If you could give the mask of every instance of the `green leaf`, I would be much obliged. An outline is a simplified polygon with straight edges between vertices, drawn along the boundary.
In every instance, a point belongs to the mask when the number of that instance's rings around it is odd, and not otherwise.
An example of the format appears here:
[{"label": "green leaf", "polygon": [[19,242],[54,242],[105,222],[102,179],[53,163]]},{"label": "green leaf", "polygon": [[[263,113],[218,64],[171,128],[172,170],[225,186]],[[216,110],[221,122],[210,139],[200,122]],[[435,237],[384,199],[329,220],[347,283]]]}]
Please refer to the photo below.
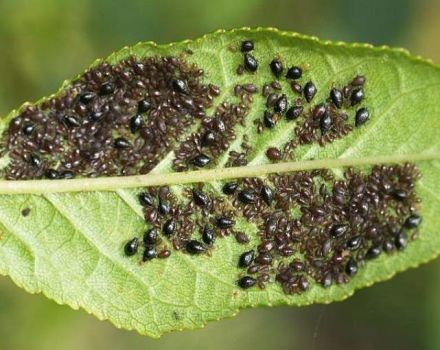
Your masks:
[{"label": "green leaf", "polygon": [[[224,101],[237,101],[232,91],[236,85],[252,82],[259,87],[274,79],[267,65],[278,55],[284,62],[306,67],[305,77],[317,83],[318,91],[313,103],[326,100],[331,86],[348,83],[356,74],[367,76],[366,100],[371,116],[368,123],[322,148],[316,143],[299,147],[294,154],[295,162],[271,164],[264,153],[268,147],[280,147],[291,138],[295,124],[283,120],[277,128],[257,134],[254,120],[261,119],[266,99],[257,94],[243,125],[235,126],[236,139],[228,150],[239,150],[245,134],[252,146],[247,167],[225,168],[228,152],[224,152],[211,170],[176,174],[173,169],[174,152],[165,155],[150,174],[130,177],[102,177],[97,179],[0,181],[0,272],[31,293],[44,293],[47,297],[76,309],[81,308],[101,319],[111,321],[115,326],[155,337],[169,331],[199,328],[209,321],[234,316],[240,309],[259,306],[290,305],[306,305],[314,303],[328,303],[348,298],[355,290],[390,278],[396,273],[436,258],[440,251],[439,218],[440,156],[440,69],[429,62],[411,56],[402,49],[375,48],[368,45],[325,42],[296,34],[267,29],[240,29],[231,31],[220,31],[196,40],[164,45],[141,43],[113,54],[105,61],[114,64],[134,54],[139,58],[160,55],[183,55],[188,62],[195,63],[206,72],[204,79],[221,87],[222,95],[215,100],[215,106]],[[264,291],[257,288],[242,290],[235,283],[241,270],[237,268],[237,259],[243,251],[254,247],[258,241],[256,224],[242,219],[236,224],[250,235],[251,242],[245,246],[237,244],[233,235],[217,240],[210,255],[194,256],[175,251],[167,260],[158,259],[144,264],[138,264],[138,259],[124,256],[123,248],[126,241],[135,236],[140,238],[147,227],[137,197],[142,187],[167,184],[180,199],[187,183],[206,182],[205,187],[221,196],[222,179],[265,175],[272,173],[330,167],[336,176],[342,175],[341,168],[350,165],[358,167],[380,163],[401,163],[406,161],[416,162],[423,178],[417,182],[416,192],[421,201],[423,221],[418,239],[410,243],[404,252],[382,256],[364,265],[350,282],[325,289],[314,281],[305,293],[286,295],[278,283],[268,283]],[[236,75],[236,67],[243,62],[238,43],[246,39],[255,40],[254,54],[261,63],[257,74]],[[11,120],[19,114],[21,110],[11,112],[1,123],[1,132],[5,132]],[[282,79],[283,90],[293,97],[288,82]],[[57,95],[68,89],[70,82],[65,82]],[[24,208],[30,208],[29,216],[21,215]],[[191,133],[194,129],[185,131],[180,140]],[[6,156],[1,162],[5,166],[9,160]]]}]

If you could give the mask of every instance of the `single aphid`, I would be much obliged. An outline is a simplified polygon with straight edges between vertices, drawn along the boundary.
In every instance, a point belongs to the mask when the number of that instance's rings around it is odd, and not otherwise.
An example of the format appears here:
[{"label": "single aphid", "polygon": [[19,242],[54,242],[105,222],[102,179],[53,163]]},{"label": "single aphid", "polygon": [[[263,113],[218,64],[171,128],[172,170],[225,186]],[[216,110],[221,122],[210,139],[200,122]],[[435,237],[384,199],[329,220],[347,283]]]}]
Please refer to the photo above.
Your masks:
[{"label": "single aphid", "polygon": [[238,198],[242,203],[246,204],[250,204],[255,202],[257,198],[256,199],[256,195],[254,191],[248,189],[244,189],[238,193]]},{"label": "single aphid", "polygon": [[166,200],[165,199],[160,197],[159,199],[158,208],[157,207],[158,212],[162,215],[168,215],[171,209],[170,203]]},{"label": "single aphid", "polygon": [[162,231],[164,235],[169,237],[170,236],[174,234],[176,229],[176,221],[172,218],[170,219],[168,219],[164,224],[162,228]]},{"label": "single aphid", "polygon": [[398,250],[404,250],[406,247],[408,243],[408,238],[407,234],[403,231],[400,231],[396,236],[394,241],[395,245]]},{"label": "single aphid", "polygon": [[107,95],[111,94],[115,91],[115,87],[113,83],[109,82],[102,84],[100,88],[100,94],[103,95]]},{"label": "single aphid", "polygon": [[155,245],[158,237],[157,229],[155,228],[150,228],[144,233],[143,240],[145,246],[151,245]]},{"label": "single aphid", "polygon": [[186,251],[190,254],[199,254],[204,252],[205,250],[205,248],[202,243],[196,240],[191,240],[186,243]]},{"label": "single aphid", "polygon": [[133,238],[126,243],[124,247],[124,251],[126,256],[132,256],[136,254],[138,250],[139,245],[139,241],[138,238]]},{"label": "single aphid", "polygon": [[235,237],[236,241],[240,244],[246,244],[250,241],[248,236],[244,232],[240,231],[235,233]]},{"label": "single aphid", "polygon": [[57,170],[53,169],[48,169],[45,174],[45,177],[49,179],[58,179],[59,177],[59,172]]},{"label": "single aphid", "polygon": [[35,129],[33,124],[25,124],[22,129],[23,134],[27,136],[33,135],[32,134],[34,130]]},{"label": "single aphid", "polygon": [[202,239],[204,243],[208,245],[212,245],[215,241],[216,236],[215,235],[214,231],[208,226],[206,226],[203,228],[202,235]]},{"label": "single aphid", "polygon": [[36,154],[31,154],[30,157],[30,164],[34,167],[39,168],[41,166],[42,162],[40,157]]},{"label": "single aphid", "polygon": [[275,102],[274,107],[274,111],[282,114],[287,110],[288,106],[287,96],[284,94],[282,94]]},{"label": "single aphid", "polygon": [[298,118],[302,113],[304,108],[302,107],[304,106],[296,105],[289,108],[286,113],[286,119],[290,120],[294,120]]},{"label": "single aphid", "polygon": [[190,93],[189,88],[186,81],[181,79],[179,79],[175,78],[177,79],[172,79],[171,84],[172,87],[176,92],[189,95]]},{"label": "single aphid", "polygon": [[273,74],[278,78],[282,75],[284,69],[283,64],[279,59],[275,58],[271,61],[270,66],[270,68]]},{"label": "single aphid", "polygon": [[153,206],[154,204],[154,200],[150,193],[146,192],[143,192],[138,195],[139,201],[142,206]]},{"label": "single aphid", "polygon": [[407,197],[407,192],[405,190],[401,189],[396,189],[392,191],[391,194],[395,200],[400,201],[404,201]]},{"label": "single aphid", "polygon": [[63,119],[65,124],[69,127],[72,128],[81,126],[81,124],[80,122],[75,116],[71,115],[65,115]]},{"label": "single aphid", "polygon": [[157,256],[160,259],[164,259],[168,258],[171,254],[171,251],[167,249],[163,249],[165,250],[160,251]]},{"label": "single aphid", "polygon": [[353,106],[359,104],[364,98],[364,91],[362,88],[358,88],[353,90],[350,97],[352,107]]},{"label": "single aphid", "polygon": [[331,128],[333,124],[333,121],[331,115],[327,110],[320,118],[320,129],[322,134],[324,134],[328,132]]},{"label": "single aphid", "polygon": [[271,188],[267,186],[263,186],[260,193],[261,195],[261,197],[266,204],[270,206],[272,202],[273,198],[273,192]]},{"label": "single aphid", "polygon": [[302,70],[300,67],[294,66],[289,68],[286,74],[286,78],[288,79],[292,79],[296,80],[301,78],[302,76]]},{"label": "single aphid", "polygon": [[257,281],[257,280],[249,276],[244,276],[237,281],[238,286],[243,289],[247,289],[256,285]]},{"label": "single aphid", "polygon": [[312,98],[313,99],[317,92],[317,89],[313,82],[310,81],[306,83],[306,84],[304,87],[304,96],[307,102],[311,102]]},{"label": "single aphid", "polygon": [[272,128],[276,125],[276,121],[274,117],[274,114],[269,111],[266,110],[264,113],[263,118],[263,122],[266,128]]},{"label": "single aphid", "polygon": [[147,99],[146,101],[145,99],[138,102],[138,113],[141,114],[146,112],[151,109],[151,104]]},{"label": "single aphid", "polygon": [[209,164],[211,160],[207,155],[203,154],[199,154],[192,161],[195,166],[200,167],[204,167]]},{"label": "single aphid", "polygon": [[373,259],[379,256],[382,251],[382,249],[380,246],[376,245],[374,245],[367,250],[366,255],[365,257],[368,259]]},{"label": "single aphid", "polygon": [[269,160],[274,161],[280,160],[282,156],[282,154],[280,150],[278,148],[274,147],[271,147],[266,150],[266,156],[267,156]]},{"label": "single aphid", "polygon": [[255,72],[258,68],[258,62],[251,54],[247,53],[244,56],[244,66],[247,71],[251,72]]},{"label": "single aphid", "polygon": [[212,145],[215,141],[215,135],[213,131],[209,130],[202,135],[201,140],[201,146],[204,147],[208,147]]},{"label": "single aphid", "polygon": [[79,95],[79,101],[84,104],[89,104],[95,98],[96,94],[92,92],[85,92]]},{"label": "single aphid", "polygon": [[240,254],[238,265],[241,268],[245,268],[249,267],[252,263],[254,259],[255,254],[253,250],[242,253],[241,256]]},{"label": "single aphid", "polygon": [[405,228],[411,229],[415,228],[419,226],[422,220],[422,219],[419,215],[415,214],[412,214],[405,220],[404,225]]},{"label": "single aphid", "polygon": [[341,91],[335,88],[332,88],[330,92],[330,97],[334,105],[339,109],[342,107],[343,101],[343,95]]},{"label": "single aphid", "polygon": [[346,266],[345,270],[348,276],[352,277],[356,274],[358,270],[358,266],[356,261],[352,258],[350,258],[346,265]]},{"label": "single aphid", "polygon": [[227,229],[233,227],[235,223],[235,221],[229,217],[221,216],[216,219],[216,224],[218,228],[223,229]]},{"label": "single aphid", "polygon": [[355,126],[357,127],[364,124],[369,118],[369,113],[368,109],[364,107],[365,108],[361,108],[356,112],[355,119]]},{"label": "single aphid", "polygon": [[223,193],[227,195],[231,195],[235,193],[239,186],[238,183],[234,182],[229,182],[224,185],[222,189]]},{"label": "single aphid", "polygon": [[358,75],[352,80],[351,85],[356,86],[363,86],[366,82],[366,77],[362,75]]},{"label": "single aphid", "polygon": [[59,176],[60,179],[65,179],[65,180],[74,178],[75,177],[75,173],[73,171],[67,170],[66,171],[62,171]]},{"label": "single aphid", "polygon": [[89,115],[88,119],[92,122],[97,122],[101,120],[104,116],[104,113],[100,112],[93,112]]},{"label": "single aphid", "polygon": [[129,126],[132,133],[136,133],[140,128],[142,124],[142,117],[140,114],[136,114],[130,119]]},{"label": "single aphid", "polygon": [[331,228],[329,232],[330,236],[333,238],[338,238],[345,234],[348,228],[347,225],[343,224],[334,224]]},{"label": "single aphid", "polygon": [[254,48],[254,42],[251,40],[245,40],[241,42],[241,48],[240,46],[241,52],[249,52],[253,50]]},{"label": "single aphid", "polygon": [[207,206],[209,201],[209,200],[208,196],[201,191],[202,190],[193,189],[193,199],[195,204],[201,207]]},{"label": "single aphid", "polygon": [[157,258],[157,252],[155,247],[151,246],[147,246],[144,251],[143,254],[142,261],[145,262],[151,260],[155,258]]},{"label": "single aphid", "polygon": [[114,144],[115,148],[120,149],[126,149],[131,147],[131,143],[126,139],[122,137],[119,137],[114,140]]}]

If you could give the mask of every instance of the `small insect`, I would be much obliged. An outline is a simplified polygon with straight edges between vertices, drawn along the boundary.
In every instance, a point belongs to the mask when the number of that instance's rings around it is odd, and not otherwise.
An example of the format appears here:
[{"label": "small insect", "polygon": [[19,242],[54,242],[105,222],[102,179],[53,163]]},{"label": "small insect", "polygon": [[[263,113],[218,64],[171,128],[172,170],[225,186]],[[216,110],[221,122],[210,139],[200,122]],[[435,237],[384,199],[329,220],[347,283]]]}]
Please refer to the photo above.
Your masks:
[{"label": "small insect", "polygon": [[416,214],[413,214],[407,218],[404,223],[404,227],[411,229],[415,228],[419,226],[422,220],[420,216]]},{"label": "small insect", "polygon": [[160,251],[157,256],[160,259],[164,259],[168,258],[171,254],[170,250],[166,249],[165,249],[161,251]]},{"label": "small insect", "polygon": [[348,276],[352,277],[357,274],[358,269],[358,265],[356,261],[352,258],[350,258],[346,265],[346,266],[345,270]]},{"label": "small insect", "polygon": [[241,268],[245,268],[249,267],[252,263],[254,259],[255,254],[253,250],[251,250],[246,252],[245,252],[240,255],[238,265]]},{"label": "small insect", "polygon": [[358,88],[353,90],[350,97],[352,107],[353,106],[359,104],[364,98],[364,91],[362,88]]},{"label": "small insect", "polygon": [[64,121],[67,126],[72,128],[81,126],[81,124],[77,118],[75,116],[71,115],[65,115],[64,117]]},{"label": "small insect", "polygon": [[235,234],[235,238],[238,243],[241,244],[246,244],[250,241],[248,236],[243,232],[236,232]]},{"label": "small insect", "polygon": [[254,191],[246,189],[243,190],[238,193],[238,198],[242,203],[246,204],[250,204],[255,202],[256,200],[256,196],[254,192]]},{"label": "small insect", "polygon": [[92,122],[99,122],[102,118],[103,120],[104,114],[105,113],[99,112],[93,112],[89,115],[88,119]]},{"label": "small insect", "polygon": [[214,144],[215,140],[215,135],[213,131],[209,130],[202,135],[201,140],[201,146],[204,147],[208,147]]},{"label": "small insect", "polygon": [[139,241],[138,238],[133,238],[126,243],[124,247],[124,251],[126,256],[132,256],[136,254],[138,250],[139,245]]},{"label": "small insect", "polygon": [[152,108],[151,104],[148,100],[144,99],[138,102],[138,113],[141,114],[145,113],[146,112]]},{"label": "small insect", "polygon": [[394,189],[391,194],[395,200],[400,201],[404,201],[407,197],[407,192],[405,190],[401,189]]},{"label": "small insect", "polygon": [[58,179],[59,177],[59,172],[57,170],[53,169],[48,169],[45,174],[45,177],[49,179]]},{"label": "small insect", "polygon": [[184,80],[175,78],[171,80],[171,85],[174,90],[175,91],[179,93],[189,95],[190,93],[190,91],[187,82]]},{"label": "small insect", "polygon": [[100,88],[100,94],[103,95],[107,95],[111,94],[115,91],[115,87],[113,83],[109,82],[102,84]]},{"label": "small insect", "polygon": [[284,68],[283,64],[279,59],[275,58],[271,61],[270,66],[270,68],[273,74],[278,78],[282,75]]},{"label": "small insect", "polygon": [[333,123],[332,117],[328,111],[327,111],[321,116],[320,121],[320,129],[322,134],[324,134],[328,132],[332,127]]},{"label": "small insect", "polygon": [[166,215],[170,213],[171,207],[169,201],[165,200],[165,199],[160,197],[159,199],[158,208],[157,207],[158,212],[162,215]]},{"label": "small insect", "polygon": [[294,66],[289,68],[286,74],[286,78],[288,79],[292,79],[296,80],[301,78],[302,76],[302,70],[300,67]]},{"label": "small insect", "polygon": [[404,250],[406,247],[408,243],[408,238],[407,234],[403,231],[400,231],[395,238],[395,242],[394,240],[395,245],[398,250]]},{"label": "small insect", "polygon": [[223,229],[227,229],[233,227],[235,223],[235,221],[229,217],[221,216],[216,219],[216,224],[218,228]]},{"label": "small insect", "polygon": [[202,243],[196,240],[191,240],[186,243],[186,251],[190,254],[199,254],[204,252],[205,250],[205,248]]},{"label": "small insect", "polygon": [[196,189],[194,189],[193,192],[193,199],[195,204],[202,207],[207,206],[209,201],[208,196],[201,191]]},{"label": "small insect", "polygon": [[244,276],[237,281],[238,286],[243,289],[247,289],[252,287],[256,285],[257,281],[257,280],[249,276]]},{"label": "small insect", "polygon": [[176,221],[172,218],[170,219],[168,219],[164,224],[162,228],[162,231],[164,235],[169,237],[170,236],[174,234],[176,229]]},{"label": "small insect", "polygon": [[147,246],[144,251],[143,254],[142,261],[145,262],[151,260],[155,258],[157,258],[157,252],[155,247],[151,246]]},{"label": "small insect", "polygon": [[195,166],[200,167],[204,167],[209,164],[211,160],[207,155],[203,154],[199,154],[192,161]]},{"label": "small insect", "polygon": [[119,137],[114,140],[114,144],[115,148],[120,149],[126,149],[131,147],[131,143],[126,139],[122,137]]},{"label": "small insect", "polygon": [[130,119],[129,126],[132,133],[136,133],[140,128],[142,124],[142,117],[140,114],[136,114],[138,115],[135,115]]},{"label": "small insect", "polygon": [[204,243],[208,245],[212,245],[215,241],[216,236],[215,235],[214,231],[208,226],[206,226],[203,228],[202,235],[202,239]]},{"label": "small insect", "polygon": [[317,89],[313,82],[310,81],[306,83],[306,84],[304,87],[304,96],[307,102],[311,102],[312,98],[313,99],[317,92]]},{"label": "small insect", "polygon": [[34,125],[30,124],[25,124],[22,129],[23,134],[27,136],[31,136],[34,130]]},{"label": "small insect", "polygon": [[266,150],[266,156],[272,161],[276,161],[281,159],[282,155],[281,151],[277,148],[275,147],[271,147]]},{"label": "small insect", "polygon": [[276,119],[274,118],[274,114],[269,111],[266,110],[264,113],[263,118],[263,122],[266,127],[271,129],[272,128],[276,125]]},{"label": "small insect", "polygon": [[347,248],[351,250],[355,250],[359,248],[362,242],[362,237],[358,235],[356,236],[354,236],[349,239],[346,244]]},{"label": "small insect", "polygon": [[155,228],[149,228],[144,234],[143,239],[144,245],[148,246],[149,245],[155,245],[158,237],[157,229]]},{"label": "small insect", "polygon": [[42,162],[41,158],[36,154],[31,154],[30,157],[30,164],[34,167],[39,168],[41,166]]},{"label": "small insect", "polygon": [[356,112],[355,119],[355,126],[357,127],[363,125],[369,118],[369,112],[367,108],[361,108]]},{"label": "small insect", "polygon": [[79,97],[79,101],[84,104],[88,104],[94,100],[96,96],[95,93],[91,92],[82,92]]},{"label": "small insect", "polygon": [[275,112],[283,114],[286,110],[288,107],[287,95],[283,94],[276,100],[274,107],[274,110]]},{"label": "small insect", "polygon": [[289,108],[286,113],[286,118],[289,120],[294,120],[298,118],[303,112],[303,106],[296,105]]},{"label": "small insect", "polygon": [[345,234],[348,228],[347,225],[341,224],[334,224],[331,228],[329,232],[330,236],[334,238],[338,238]]},{"label": "small insect", "polygon": [[267,186],[263,186],[260,193],[263,200],[266,204],[270,206],[272,202],[273,198],[273,192],[271,188]]},{"label": "small insect", "polygon": [[141,192],[138,196],[139,201],[142,206],[153,206],[154,204],[154,200],[150,193],[146,192]]},{"label": "small insect", "polygon": [[258,62],[255,58],[255,57],[248,53],[245,53],[244,58],[244,66],[247,71],[251,72],[255,72],[258,68]]},{"label": "small insect", "polygon": [[31,211],[31,209],[29,208],[24,208],[21,212],[22,216],[25,217],[29,216],[29,215]]},{"label": "small insect", "polygon": [[367,250],[366,255],[365,257],[368,259],[373,259],[379,256],[382,251],[382,249],[380,246],[376,245],[374,245]]},{"label": "small insect", "polygon": [[222,189],[223,193],[227,195],[231,195],[235,193],[239,186],[238,183],[234,182],[229,182],[224,185]]},{"label": "small insect", "polygon": [[334,105],[339,109],[342,107],[343,101],[343,95],[341,91],[335,88],[332,88],[330,92],[330,97]]},{"label": "small insect", "polygon": [[241,42],[241,51],[244,52],[249,52],[253,50],[254,48],[254,42],[251,40],[245,40]]}]

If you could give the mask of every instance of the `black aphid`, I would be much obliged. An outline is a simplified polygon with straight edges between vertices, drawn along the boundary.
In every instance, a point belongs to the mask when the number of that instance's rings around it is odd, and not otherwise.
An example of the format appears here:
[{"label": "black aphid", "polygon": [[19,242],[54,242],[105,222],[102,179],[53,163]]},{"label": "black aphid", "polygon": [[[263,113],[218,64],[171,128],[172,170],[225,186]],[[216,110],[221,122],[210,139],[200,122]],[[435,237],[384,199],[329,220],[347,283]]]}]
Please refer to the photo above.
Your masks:
[{"label": "black aphid", "polygon": [[322,134],[324,134],[328,132],[331,128],[333,124],[333,120],[331,115],[330,112],[326,111],[320,118],[320,129]]},{"label": "black aphid", "polygon": [[96,96],[95,93],[91,92],[85,92],[81,94],[80,95],[79,99],[81,103],[86,104],[90,103],[95,97]]},{"label": "black aphid", "polygon": [[238,195],[238,198],[242,203],[247,204],[253,203],[257,200],[256,195],[254,191],[247,189],[243,189],[245,190],[240,191]]},{"label": "black aphid", "polygon": [[330,97],[334,105],[339,109],[342,107],[343,101],[343,95],[341,91],[335,88],[332,88],[330,92]]},{"label": "black aphid", "polygon": [[362,75],[358,75],[352,80],[351,85],[356,86],[362,86],[364,85],[366,81],[366,77]]},{"label": "black aphid", "polygon": [[143,113],[147,112],[151,108],[151,104],[147,99],[146,101],[145,99],[138,102],[138,113],[142,114]]},{"label": "black aphid", "polygon": [[223,217],[218,217],[216,220],[216,224],[218,228],[223,229],[227,229],[233,227],[235,223],[236,222],[232,219],[231,218],[222,216]]},{"label": "black aphid", "polygon": [[176,229],[176,221],[172,218],[170,219],[168,219],[164,224],[162,228],[162,231],[164,235],[169,236],[173,235]]},{"label": "black aphid", "polygon": [[149,228],[144,234],[143,239],[144,245],[148,246],[149,245],[155,245],[158,237],[157,229],[155,228]]},{"label": "black aphid", "polygon": [[229,182],[224,185],[222,189],[223,193],[227,195],[231,195],[235,193],[239,186],[238,183],[234,182]]},{"label": "black aphid", "polygon": [[345,234],[348,228],[347,225],[343,224],[334,224],[331,228],[329,232],[330,236],[334,238],[338,238]]},{"label": "black aphid", "polygon": [[357,273],[358,269],[358,265],[356,261],[352,258],[350,258],[346,265],[345,270],[348,276],[352,277]]},{"label": "black aphid", "polygon": [[241,268],[245,268],[249,267],[252,263],[254,259],[255,254],[253,250],[242,253],[241,256],[240,254],[238,265]]},{"label": "black aphid", "polygon": [[215,141],[215,135],[213,131],[209,130],[202,135],[201,140],[201,146],[204,147],[208,147],[212,145]]},{"label": "black aphid", "polygon": [[185,248],[186,246],[186,251],[191,254],[199,254],[204,252],[205,250],[205,248],[202,243],[196,240],[191,240],[187,242]]},{"label": "black aphid", "polygon": [[289,108],[286,113],[286,118],[289,120],[294,120],[296,119],[302,114],[304,107],[299,105],[296,105]]},{"label": "black aphid", "polygon": [[133,238],[126,243],[124,247],[124,251],[126,256],[132,256],[137,253],[139,244],[139,242],[138,238]]},{"label": "black aphid", "polygon": [[398,250],[402,250],[405,249],[408,243],[408,238],[407,234],[403,231],[400,231],[395,238],[395,242],[394,240],[395,245]]},{"label": "black aphid", "polygon": [[41,166],[42,162],[40,157],[36,154],[31,154],[30,157],[30,162],[33,167],[39,168]]},{"label": "black aphid", "polygon": [[241,42],[241,46],[240,48],[242,52],[249,52],[253,50],[254,48],[254,42],[251,40],[245,40]]},{"label": "black aphid", "polygon": [[113,83],[109,82],[108,82],[101,85],[100,90],[100,94],[103,95],[107,95],[111,94],[115,91],[115,87]]},{"label": "black aphid", "polygon": [[402,201],[404,201],[407,197],[407,192],[405,190],[401,189],[394,189],[391,194],[395,200]]},{"label": "black aphid", "polygon": [[176,92],[184,94],[190,94],[190,91],[186,81],[181,79],[172,79],[171,83],[172,87]]},{"label": "black aphid", "polygon": [[287,96],[284,94],[282,94],[276,101],[274,105],[274,111],[282,114],[287,110],[288,106]]},{"label": "black aphid", "polygon": [[347,248],[351,250],[355,250],[359,248],[362,242],[362,237],[358,235],[356,236],[354,236],[349,239],[346,244]]},{"label": "black aphid", "polygon": [[264,113],[263,118],[263,122],[265,126],[265,127],[269,128],[273,128],[276,124],[276,119],[274,118],[274,114],[269,111],[266,110]]},{"label": "black aphid", "polygon": [[59,176],[60,179],[65,179],[65,180],[74,178],[75,177],[75,173],[73,171],[67,170],[66,171],[62,171]]},{"label": "black aphid", "polygon": [[244,56],[244,66],[247,71],[251,72],[255,72],[258,68],[258,62],[255,58],[255,57],[248,53],[247,52]]},{"label": "black aphid", "polygon": [[89,115],[88,119],[92,122],[97,122],[101,120],[104,116],[104,113],[100,112],[93,112]]},{"label": "black aphid", "polygon": [[270,66],[270,68],[273,74],[278,78],[282,75],[284,69],[283,64],[279,59],[275,58],[271,61]]},{"label": "black aphid", "polygon": [[364,124],[369,118],[369,112],[367,108],[361,108],[356,112],[355,119],[355,126],[357,127]]},{"label": "black aphid", "polygon": [[364,98],[364,91],[362,88],[358,88],[353,90],[350,97],[352,107],[353,106],[359,104]]},{"label": "black aphid", "polygon": [[215,235],[214,231],[208,226],[206,226],[203,228],[202,235],[202,239],[204,243],[208,245],[212,245],[215,241],[216,236]]},{"label": "black aphid", "polygon": [[140,114],[136,114],[130,119],[129,126],[132,133],[134,133],[138,131],[142,125],[142,117]]},{"label": "black aphid", "polygon": [[158,209],[157,207],[158,212],[162,215],[166,215],[170,212],[171,208],[170,203],[166,200],[163,198],[159,198]]},{"label": "black aphid", "polygon": [[59,172],[57,170],[53,169],[48,169],[45,173],[45,177],[49,179],[58,179],[59,177]]},{"label": "black aphid", "polygon": [[64,117],[64,121],[67,126],[73,128],[73,127],[77,127],[81,126],[81,124],[80,122],[75,116],[71,115],[65,115]]},{"label": "black aphid", "polygon": [[416,214],[412,214],[406,219],[404,223],[404,227],[411,229],[418,227],[420,225],[421,221],[422,220],[420,216]]},{"label": "black aphid", "polygon": [[307,102],[309,102],[313,99],[317,92],[317,89],[313,82],[310,81],[306,83],[306,84],[304,87],[304,96]]},{"label": "black aphid", "polygon": [[209,201],[208,196],[201,191],[202,190],[193,189],[193,199],[195,204],[202,207],[207,206]]},{"label": "black aphid", "polygon": [[130,142],[126,139],[122,137],[119,137],[114,140],[114,144],[115,148],[120,149],[126,149],[131,147],[131,146]]},{"label": "black aphid", "polygon": [[147,246],[144,251],[143,254],[142,261],[147,261],[151,260],[155,258],[157,258],[157,252],[155,247],[151,246]]},{"label": "black aphid", "polygon": [[153,206],[154,204],[154,200],[152,196],[147,192],[143,192],[138,195],[139,201],[142,206]]},{"label": "black aphid", "polygon": [[204,154],[199,154],[201,155],[197,155],[192,161],[195,166],[200,167],[204,167],[209,164],[211,160],[208,156]]},{"label": "black aphid", "polygon": [[302,70],[300,67],[294,66],[289,68],[286,74],[286,78],[288,79],[292,79],[297,80],[295,79],[300,79],[302,75]]},{"label": "black aphid", "polygon": [[260,193],[261,195],[261,197],[266,204],[270,206],[272,202],[273,198],[273,192],[271,188],[267,186],[263,186]]},{"label": "black aphid", "polygon": [[379,256],[382,251],[382,249],[380,246],[376,245],[371,247],[367,250],[366,255],[365,257],[368,259],[373,259]]},{"label": "black aphid", "polygon": [[256,285],[257,281],[257,280],[249,276],[244,276],[237,281],[238,286],[242,288],[243,289],[247,289]]},{"label": "black aphid", "polygon": [[22,131],[24,135],[28,136],[32,135],[32,134],[34,130],[34,125],[32,124],[25,124],[22,129]]}]

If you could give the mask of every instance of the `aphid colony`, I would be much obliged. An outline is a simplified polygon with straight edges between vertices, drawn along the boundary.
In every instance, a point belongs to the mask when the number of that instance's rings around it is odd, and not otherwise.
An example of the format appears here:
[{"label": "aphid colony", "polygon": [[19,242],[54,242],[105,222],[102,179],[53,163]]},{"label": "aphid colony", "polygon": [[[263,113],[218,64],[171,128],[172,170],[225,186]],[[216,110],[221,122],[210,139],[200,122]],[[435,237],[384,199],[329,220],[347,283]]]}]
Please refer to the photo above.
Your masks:
[{"label": "aphid colony", "polygon": [[[415,184],[421,175],[413,164],[394,166],[374,166],[370,172],[362,172],[347,168],[342,179],[335,179],[328,170],[320,170],[288,174],[272,175],[266,178],[248,178],[224,183],[221,194],[202,184],[187,187],[184,193],[186,200],[179,201],[172,195],[167,187],[149,189],[138,196],[144,208],[145,219],[151,228],[145,232],[143,239],[143,262],[158,257],[168,257],[172,250],[181,250],[189,254],[209,254],[215,247],[215,238],[233,234],[239,244],[244,246],[243,251],[237,258],[237,266],[241,271],[237,277],[237,285],[245,289],[257,285],[263,289],[267,283],[279,283],[287,294],[303,293],[315,282],[325,287],[348,282],[365,263],[383,254],[394,254],[405,249],[410,241],[417,238],[421,218],[419,214],[419,201],[415,192]],[[258,244],[250,247],[246,232],[237,232],[235,225],[238,220],[244,220],[258,229]],[[126,242],[126,255],[133,255],[140,245],[138,237]]]},{"label": "aphid colony", "polygon": [[[33,179],[37,178],[60,179],[68,179],[77,176],[95,177],[100,176],[142,174],[148,173],[166,154],[173,150],[178,139],[197,120],[205,117],[205,109],[212,106],[213,98],[219,94],[219,88],[213,85],[200,83],[204,72],[194,65],[187,64],[183,59],[174,57],[152,57],[139,60],[131,56],[115,65],[102,63],[89,70],[71,84],[62,94],[35,105],[28,105],[18,116],[11,120],[8,131],[4,133],[2,144],[3,154],[7,153],[11,161],[2,175],[8,179]],[[201,165],[206,164],[209,160],[200,155],[194,162]]]}]

